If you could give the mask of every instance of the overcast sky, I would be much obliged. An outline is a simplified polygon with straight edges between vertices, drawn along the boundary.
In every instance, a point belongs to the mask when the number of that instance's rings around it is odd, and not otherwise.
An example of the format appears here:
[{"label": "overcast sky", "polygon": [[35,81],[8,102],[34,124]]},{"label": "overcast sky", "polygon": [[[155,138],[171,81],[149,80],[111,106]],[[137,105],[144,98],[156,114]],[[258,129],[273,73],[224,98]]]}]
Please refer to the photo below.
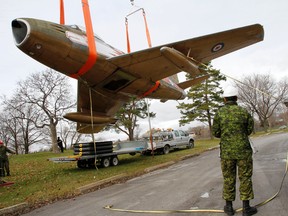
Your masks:
[{"label": "overcast sky", "polygon": [[[154,46],[227,30],[257,23],[263,25],[265,33],[264,41],[211,61],[214,67],[224,73],[237,79],[250,74],[265,74],[269,73],[275,78],[280,79],[287,75],[288,45],[287,41],[288,29],[288,0],[282,0],[196,0],[134,0],[135,5],[145,9],[152,42],[152,46]],[[1,4],[0,23],[0,35],[1,59],[0,63],[1,73],[0,83],[1,87],[1,94],[9,95],[15,90],[17,82],[24,79],[31,73],[46,70],[45,66],[37,62],[20,51],[14,44],[11,28],[11,21],[16,18],[27,17],[46,20],[59,23],[59,0],[9,0]],[[126,52],[125,16],[135,9],[131,5],[129,0],[89,0],[94,32],[100,36],[108,43]],[[176,108],[177,102],[170,101],[163,104],[157,101],[151,101],[151,111],[156,112],[157,118],[152,120],[152,127],[166,128],[170,127],[179,128],[180,113]],[[129,26],[132,51],[148,48],[146,39],[142,14],[138,13],[129,17]],[[64,0],[66,24],[76,24],[84,26],[81,0]],[[142,128],[142,134],[148,129],[148,123],[144,122]],[[124,136],[116,135],[121,138]],[[186,128],[192,125],[187,125]]]}]

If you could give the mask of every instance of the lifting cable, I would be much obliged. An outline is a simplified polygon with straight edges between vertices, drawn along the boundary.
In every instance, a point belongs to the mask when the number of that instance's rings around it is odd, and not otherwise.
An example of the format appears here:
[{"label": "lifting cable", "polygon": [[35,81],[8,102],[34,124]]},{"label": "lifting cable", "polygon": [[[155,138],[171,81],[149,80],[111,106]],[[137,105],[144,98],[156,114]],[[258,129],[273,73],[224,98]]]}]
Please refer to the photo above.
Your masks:
[{"label": "lifting cable", "polygon": [[[222,74],[226,77],[234,81],[235,82],[236,82],[247,87],[255,90],[262,94],[275,99],[278,100],[277,98],[270,94],[257,88],[246,84],[238,79],[235,78],[223,73],[224,72],[219,72]],[[196,60],[193,58],[186,56],[189,58],[193,61],[198,63],[200,65],[204,67],[209,70],[212,70],[212,66],[209,66],[201,62]]]},{"label": "lifting cable", "polygon": [[90,104],[91,120],[91,127],[92,133],[91,131],[92,136],[92,140],[94,145],[94,150],[95,158],[94,163],[96,170],[98,170],[97,165],[97,155],[96,144],[94,134],[94,125],[93,112],[93,108],[92,93],[91,87],[89,87],[89,94]]},{"label": "lifting cable", "polygon": [[127,48],[127,52],[130,53],[131,51],[129,35],[128,21],[128,17],[142,10],[143,19],[144,19],[145,28],[146,36],[148,44],[148,47],[151,48],[152,46],[150,35],[150,34],[147,21],[146,18],[146,14],[144,8],[140,8],[132,12],[127,15],[126,14],[125,20],[126,32]]},{"label": "lifting cable", "polygon": [[259,89],[252,86],[250,86],[237,79],[232,77],[228,75],[223,73],[224,72],[219,72],[221,73],[228,78],[232,79],[230,80],[234,80],[234,81],[239,83],[247,87],[255,90],[264,95],[269,96],[267,97],[272,97],[277,100],[278,100],[277,98],[270,94]]},{"label": "lifting cable", "polygon": [[281,182],[279,190],[270,198],[265,201],[262,202],[256,205],[256,207],[258,207],[262,206],[271,201],[278,196],[279,193],[281,192],[285,178],[287,174],[288,168],[288,151],[287,153],[286,164],[286,168]]}]

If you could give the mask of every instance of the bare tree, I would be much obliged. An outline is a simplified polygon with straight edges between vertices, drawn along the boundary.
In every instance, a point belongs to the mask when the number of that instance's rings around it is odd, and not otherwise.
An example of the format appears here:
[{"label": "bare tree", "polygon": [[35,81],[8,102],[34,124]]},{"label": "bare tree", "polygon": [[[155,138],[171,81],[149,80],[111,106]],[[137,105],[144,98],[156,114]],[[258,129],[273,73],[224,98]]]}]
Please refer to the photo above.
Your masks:
[{"label": "bare tree", "polygon": [[[72,146],[72,144],[79,142],[83,134],[78,133],[76,128],[76,124],[73,122],[67,121],[64,126],[62,125],[61,124],[60,131],[60,137],[63,142],[65,150],[66,149]],[[70,141],[70,142],[68,141],[69,139]]]},{"label": "bare tree", "polygon": [[57,144],[57,125],[62,118],[63,113],[75,106],[76,103],[71,99],[71,86],[68,82],[68,77],[62,75],[48,68],[46,71],[35,73],[31,75],[24,81],[18,83],[18,87],[17,91],[16,96],[22,103],[31,105],[33,109],[34,114],[35,118],[31,119],[37,128],[43,128],[48,127],[49,129],[53,152],[59,152]]},{"label": "bare tree", "polygon": [[288,84],[287,79],[283,79],[277,83],[270,75],[253,74],[255,75],[244,77],[241,83],[236,83],[239,93],[239,101],[243,103],[252,114],[256,114],[258,116],[260,123],[260,127],[263,127],[266,132],[269,127],[269,119],[283,101],[288,91]]},{"label": "bare tree", "polygon": [[0,116],[0,135],[1,139],[4,143],[7,146],[9,146],[13,147],[17,155],[18,153],[19,155],[17,143],[11,141],[16,138],[17,138],[18,130],[17,123],[16,125],[15,120],[11,119],[8,115],[6,115],[3,111]]},{"label": "bare tree", "polygon": [[151,119],[152,117],[153,119],[156,115],[156,114],[152,112],[148,112],[148,105],[145,101],[145,99],[141,99],[131,98],[130,102],[125,103],[115,115],[115,116],[118,120],[115,125],[106,127],[105,130],[108,130],[112,128],[117,132],[121,132],[120,131],[124,133],[128,136],[130,141],[134,140],[135,136],[134,135],[135,130],[137,129],[139,125],[137,123],[139,118],[143,119],[148,117],[148,113]]},{"label": "bare tree", "polygon": [[22,103],[17,97],[13,97],[10,99],[3,97],[2,105],[4,106],[3,113],[1,121],[4,125],[6,129],[6,135],[9,135],[9,142],[15,149],[16,153],[23,152],[28,155],[29,151],[29,147],[34,144],[43,140],[43,136],[41,134],[41,130],[37,129],[32,121],[35,117],[35,113],[33,108],[31,105]]}]

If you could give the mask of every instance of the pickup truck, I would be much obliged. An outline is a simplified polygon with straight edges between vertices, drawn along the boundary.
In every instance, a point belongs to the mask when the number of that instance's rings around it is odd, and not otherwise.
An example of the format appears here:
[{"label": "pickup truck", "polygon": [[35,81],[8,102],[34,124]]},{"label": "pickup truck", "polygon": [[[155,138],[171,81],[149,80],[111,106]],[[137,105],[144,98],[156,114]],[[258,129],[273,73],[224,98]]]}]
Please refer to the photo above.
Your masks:
[{"label": "pickup truck", "polygon": [[[153,141],[153,150],[158,153],[168,154],[171,150],[182,148],[193,148],[194,146],[194,141],[193,137],[189,136],[189,134],[181,130],[174,130],[172,131],[165,131],[157,132],[152,135]],[[152,151],[152,146],[149,137],[144,137],[147,141],[148,145],[146,150],[145,153],[151,153]]]}]

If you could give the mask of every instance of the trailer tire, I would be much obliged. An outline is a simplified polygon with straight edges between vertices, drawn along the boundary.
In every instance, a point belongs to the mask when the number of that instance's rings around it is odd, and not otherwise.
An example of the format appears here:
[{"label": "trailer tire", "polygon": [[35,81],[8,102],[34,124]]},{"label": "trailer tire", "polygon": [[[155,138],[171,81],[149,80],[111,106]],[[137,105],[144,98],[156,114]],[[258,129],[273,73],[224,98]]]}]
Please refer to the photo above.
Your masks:
[{"label": "trailer tire", "polygon": [[96,163],[95,159],[88,159],[87,164],[88,162],[88,168],[92,168],[95,169],[96,167],[95,161]]},{"label": "trailer tire", "polygon": [[84,160],[78,160],[77,163],[77,167],[81,169],[83,169],[87,168],[87,162]]},{"label": "trailer tire", "polygon": [[117,166],[119,164],[119,160],[117,156],[113,156],[111,159],[111,163],[113,166]]},{"label": "trailer tire", "polygon": [[101,163],[102,167],[106,168],[110,166],[110,161],[108,157],[105,157],[101,159]]},{"label": "trailer tire", "polygon": [[169,145],[165,145],[163,148],[163,154],[168,154],[170,151],[170,146]]}]

